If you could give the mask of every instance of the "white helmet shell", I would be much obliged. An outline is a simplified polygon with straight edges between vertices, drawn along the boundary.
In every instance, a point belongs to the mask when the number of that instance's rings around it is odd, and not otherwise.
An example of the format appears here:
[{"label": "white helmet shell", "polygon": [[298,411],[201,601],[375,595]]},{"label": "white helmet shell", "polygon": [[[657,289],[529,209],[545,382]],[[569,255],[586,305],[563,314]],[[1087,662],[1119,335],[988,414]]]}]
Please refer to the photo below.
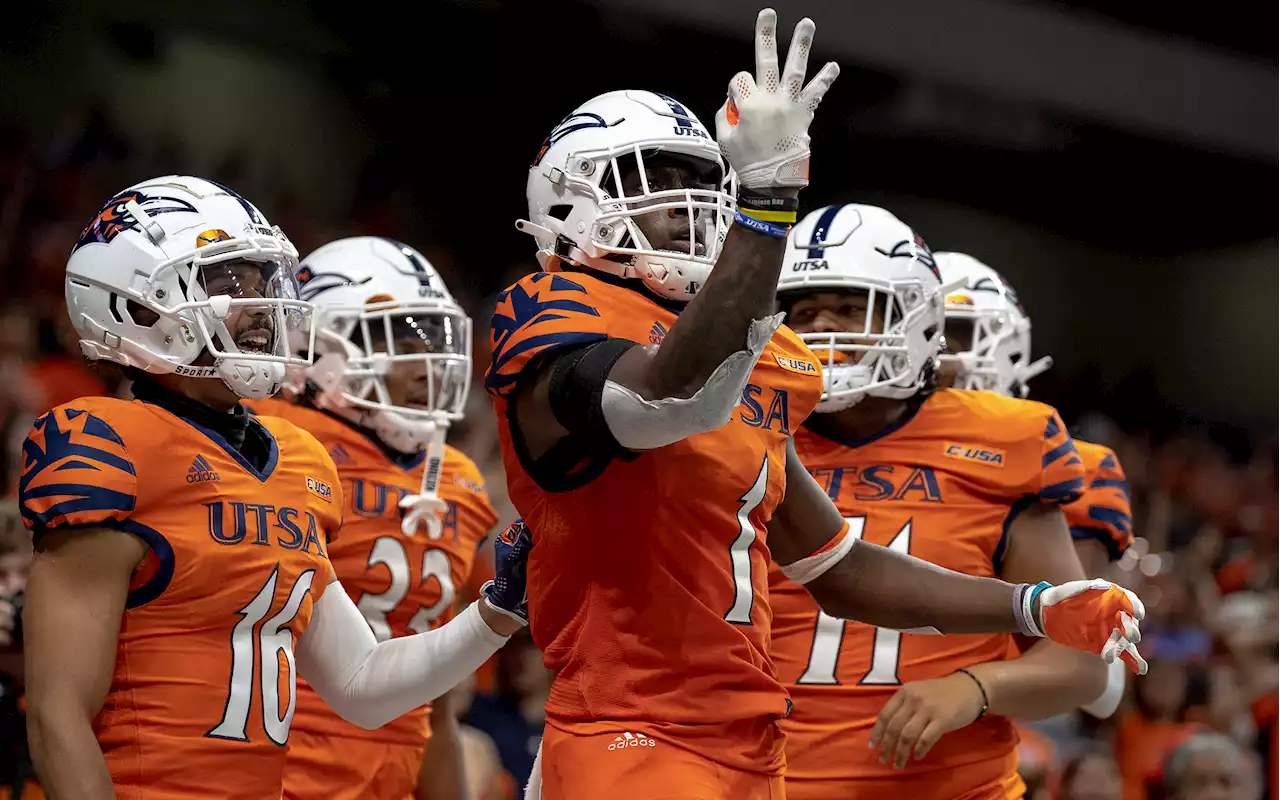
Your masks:
[{"label": "white helmet shell", "polygon": [[1028,380],[1051,367],[1053,359],[1046,357],[1031,363],[1031,321],[1024,311],[1012,286],[994,269],[966,254],[940,251],[935,256],[944,281],[951,287],[945,299],[946,326],[951,351],[940,359],[957,367],[957,388],[992,391],[1008,396],[1024,397],[1029,393]]},{"label": "white helmet shell", "polygon": [[[432,264],[416,249],[389,239],[365,236],[342,239],[324,245],[304,259],[298,274],[302,297],[316,305],[313,319],[316,360],[305,375],[315,389],[318,404],[374,431],[386,445],[406,454],[420,451],[427,445],[435,427],[462,418],[471,378],[471,320],[455,301]],[[386,378],[397,365],[411,365],[411,404],[393,403]]]},{"label": "white helmet shell", "polygon": [[[545,271],[556,271],[562,262],[628,278],[638,278],[656,295],[666,300],[689,301],[705,282],[715,262],[733,214],[734,196],[726,190],[732,181],[711,133],[685,106],[665,96],[640,90],[620,90],[594,97],[560,122],[546,139],[528,175],[527,192],[530,219],[516,222],[518,228],[536,238],[539,261]],[[644,214],[675,210],[687,213],[694,226],[686,251],[654,249],[635,220]],[[653,189],[649,184],[644,160],[659,154],[687,160],[709,175],[707,188]],[[640,194],[625,195],[623,174],[637,168],[642,179]]]},{"label": "white helmet shell", "polygon": [[885,209],[869,205],[849,204],[829,206],[810,213],[794,227],[788,240],[777,291],[785,308],[799,296],[827,292],[853,292],[867,296],[867,311],[862,330],[812,331],[799,334],[824,365],[824,393],[816,411],[824,414],[849,408],[867,395],[903,399],[911,397],[923,387],[942,347],[943,309],[942,282],[930,250],[913,230]]},{"label": "white helmet shell", "polygon": [[[166,176],[138,183],[111,198],[81,234],[67,262],[65,285],[67,308],[87,359],[110,361],[152,373],[221,378],[238,396],[259,400],[279,390],[287,366],[310,364],[310,345],[295,356],[288,332],[299,327],[310,314],[310,305],[298,299],[295,275],[297,251],[277,226],[272,226],[248,200],[217,183],[189,176]],[[245,314],[258,321],[239,338],[227,327],[227,320]]]}]

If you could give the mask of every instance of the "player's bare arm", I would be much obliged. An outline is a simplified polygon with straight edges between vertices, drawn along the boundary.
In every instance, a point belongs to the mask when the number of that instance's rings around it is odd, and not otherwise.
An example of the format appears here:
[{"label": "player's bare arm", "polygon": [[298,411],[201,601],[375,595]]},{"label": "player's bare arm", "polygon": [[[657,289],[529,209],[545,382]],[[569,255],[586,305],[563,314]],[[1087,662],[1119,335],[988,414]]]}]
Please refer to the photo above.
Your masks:
[{"label": "player's bare arm", "polygon": [[[771,315],[788,224],[795,221],[799,190],[808,183],[809,138],[807,132],[817,106],[839,72],[836,64],[828,63],[806,87],[804,82],[815,26],[807,17],[796,26],[781,77],[776,49],[776,13],[767,8],[758,15],[756,30],[756,74],[741,72],[730,82],[728,99],[717,117],[717,139],[739,182],[738,212],[710,275],[657,347],[623,349],[608,341],[587,347],[595,354],[569,353],[543,366],[536,381],[524,388],[516,398],[516,415],[530,454],[536,458],[569,433],[574,423],[565,421],[565,406],[600,415],[620,444],[632,450],[652,449],[724,425],[736,404],[742,385],[779,321]],[[555,389],[571,382],[592,387],[588,403],[566,404]],[[604,369],[589,365],[613,352]],[[664,213],[673,218],[682,213],[672,208]]]},{"label": "player's bare arm", "polygon": [[1076,539],[1073,544],[1078,559],[1086,574],[1093,575],[1102,574],[1110,560],[1109,556],[1104,545],[1096,539]]},{"label": "player's bare arm", "polygon": [[431,736],[424,751],[415,798],[419,800],[472,800],[471,794],[465,771],[463,747],[460,727],[456,717],[452,694],[446,694],[433,703],[430,714]]},{"label": "player's bare arm", "polygon": [[147,552],[147,545],[132,535],[108,529],[47,531],[37,540],[27,588],[24,618],[28,733],[32,758],[46,795],[52,798],[115,798],[111,777],[91,725],[106,699],[116,658],[118,634],[132,574]]},{"label": "player's bare arm", "polygon": [[829,615],[900,630],[924,629],[942,633],[1014,632],[1051,638],[1102,657],[1109,662],[1120,656],[1136,673],[1146,670],[1133,645],[1141,638],[1137,624],[1145,613],[1140,601],[1128,591],[1102,581],[1071,582],[1062,586],[1013,584],[997,579],[967,576],[885,548],[855,540],[829,497],[807,472],[789,442],[787,468],[787,494],[768,525],[771,555],[790,577],[805,586]]},{"label": "player's bare arm", "polygon": [[[942,735],[965,726],[987,714],[1032,721],[1067,712],[1100,696],[1107,682],[1107,666],[1093,655],[1045,640],[1034,643],[1020,658],[982,662],[946,677],[907,684],[883,707],[871,735],[871,743],[880,749],[880,761],[902,768],[910,757],[924,758]],[[1000,575],[1013,583],[1047,581],[1058,584],[1085,579],[1085,572],[1073,555],[1073,546],[1064,515],[1058,508],[1035,504],[1017,516],[1010,528],[1008,548]]]}]

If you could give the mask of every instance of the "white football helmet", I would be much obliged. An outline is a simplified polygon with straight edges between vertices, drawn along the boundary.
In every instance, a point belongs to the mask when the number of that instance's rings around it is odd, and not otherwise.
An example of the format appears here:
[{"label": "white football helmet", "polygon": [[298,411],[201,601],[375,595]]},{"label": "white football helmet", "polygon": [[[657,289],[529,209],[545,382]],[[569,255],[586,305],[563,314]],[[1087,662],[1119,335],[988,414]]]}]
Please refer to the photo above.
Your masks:
[{"label": "white football helmet", "polygon": [[[606,93],[588,101],[559,123],[546,139],[528,174],[527,191],[530,219],[517,221],[517,228],[535,237],[539,261],[545,271],[555,271],[561,262],[597,270],[620,277],[641,279],[650,290],[663,299],[688,302],[705,282],[717,258],[734,211],[732,180],[712,135],[694,115],[673,99],[647,91],[623,90]],[[694,227],[685,251],[655,250],[634,220],[640,215],[671,209],[686,212]],[[707,188],[659,189],[651,187],[644,164],[658,155],[691,163],[704,176]],[[623,175],[637,168],[641,177],[641,193],[627,196],[623,189]]]},{"label": "white football helmet", "polygon": [[940,357],[941,362],[951,362],[957,369],[956,388],[993,391],[1007,396],[1026,397],[1029,391],[1028,381],[1051,367],[1053,358],[1047,356],[1031,362],[1031,323],[1010,284],[993,269],[970,256],[961,253],[939,252],[935,257],[945,283],[954,285],[947,295],[945,304],[946,330],[951,352]]},{"label": "white football helmet", "polygon": [[[314,389],[318,405],[374,431],[385,444],[400,452],[415,453],[426,447],[436,426],[462,418],[471,378],[471,320],[451,296],[436,270],[418,250],[393,240],[368,236],[343,239],[326,244],[304,259],[298,274],[302,297],[316,306],[312,322],[317,357],[305,376]],[[419,364],[422,372],[414,375],[413,402],[407,406],[393,403],[385,380],[395,364]],[[405,341],[417,343],[410,350]]]},{"label": "white football helmet", "polygon": [[[296,356],[289,336],[310,314],[311,305],[298,299],[295,274],[298,252],[277,226],[272,226],[248,200],[215,182],[189,176],[166,176],[139,183],[112,197],[81,234],[67,262],[65,290],[68,310],[86,358],[110,361],[152,373],[221,378],[237,396],[258,400],[279,390],[287,365],[308,365],[312,349],[307,341]],[[241,313],[258,320],[251,328],[233,334],[225,323]]]},{"label": "white football helmet", "polygon": [[[861,331],[811,332],[800,335],[823,363],[824,393],[816,411],[824,414],[851,407],[867,395],[907,399],[922,389],[943,345],[943,286],[931,252],[919,236],[887,210],[868,205],[848,204],[828,206],[809,214],[794,227],[790,235],[779,282],[779,299],[785,309],[800,295],[831,291],[853,291],[867,294],[867,318]],[[883,324],[876,325],[875,311],[879,311]]]}]

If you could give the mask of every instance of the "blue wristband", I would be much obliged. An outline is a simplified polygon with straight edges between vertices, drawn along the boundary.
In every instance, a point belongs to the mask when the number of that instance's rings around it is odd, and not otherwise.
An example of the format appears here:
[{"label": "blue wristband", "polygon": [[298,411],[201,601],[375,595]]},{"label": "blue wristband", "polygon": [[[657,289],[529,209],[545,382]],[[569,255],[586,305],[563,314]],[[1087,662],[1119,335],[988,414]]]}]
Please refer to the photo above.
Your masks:
[{"label": "blue wristband", "polygon": [[791,227],[778,225],[751,217],[739,210],[735,212],[734,221],[759,233],[782,239],[787,239]]}]

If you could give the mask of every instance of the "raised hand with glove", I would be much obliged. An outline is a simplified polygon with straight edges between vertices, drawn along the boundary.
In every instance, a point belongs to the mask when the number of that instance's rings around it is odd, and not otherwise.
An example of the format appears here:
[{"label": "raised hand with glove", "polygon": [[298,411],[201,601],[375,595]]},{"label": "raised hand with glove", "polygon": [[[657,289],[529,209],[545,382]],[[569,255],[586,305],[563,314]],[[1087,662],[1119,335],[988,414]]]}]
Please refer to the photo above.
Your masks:
[{"label": "raised hand with glove", "polygon": [[776,32],[777,16],[773,9],[763,9],[757,17],[755,36],[756,73],[740,72],[730,81],[727,100],[717,114],[716,130],[719,147],[736,174],[739,190],[736,223],[782,239],[796,218],[798,190],[808,184],[810,152],[809,126],[825,93],[839,74],[839,66],[831,61],[805,86],[804,80],[816,25],[807,17],[798,22],[791,41],[784,70],[779,75]]}]

